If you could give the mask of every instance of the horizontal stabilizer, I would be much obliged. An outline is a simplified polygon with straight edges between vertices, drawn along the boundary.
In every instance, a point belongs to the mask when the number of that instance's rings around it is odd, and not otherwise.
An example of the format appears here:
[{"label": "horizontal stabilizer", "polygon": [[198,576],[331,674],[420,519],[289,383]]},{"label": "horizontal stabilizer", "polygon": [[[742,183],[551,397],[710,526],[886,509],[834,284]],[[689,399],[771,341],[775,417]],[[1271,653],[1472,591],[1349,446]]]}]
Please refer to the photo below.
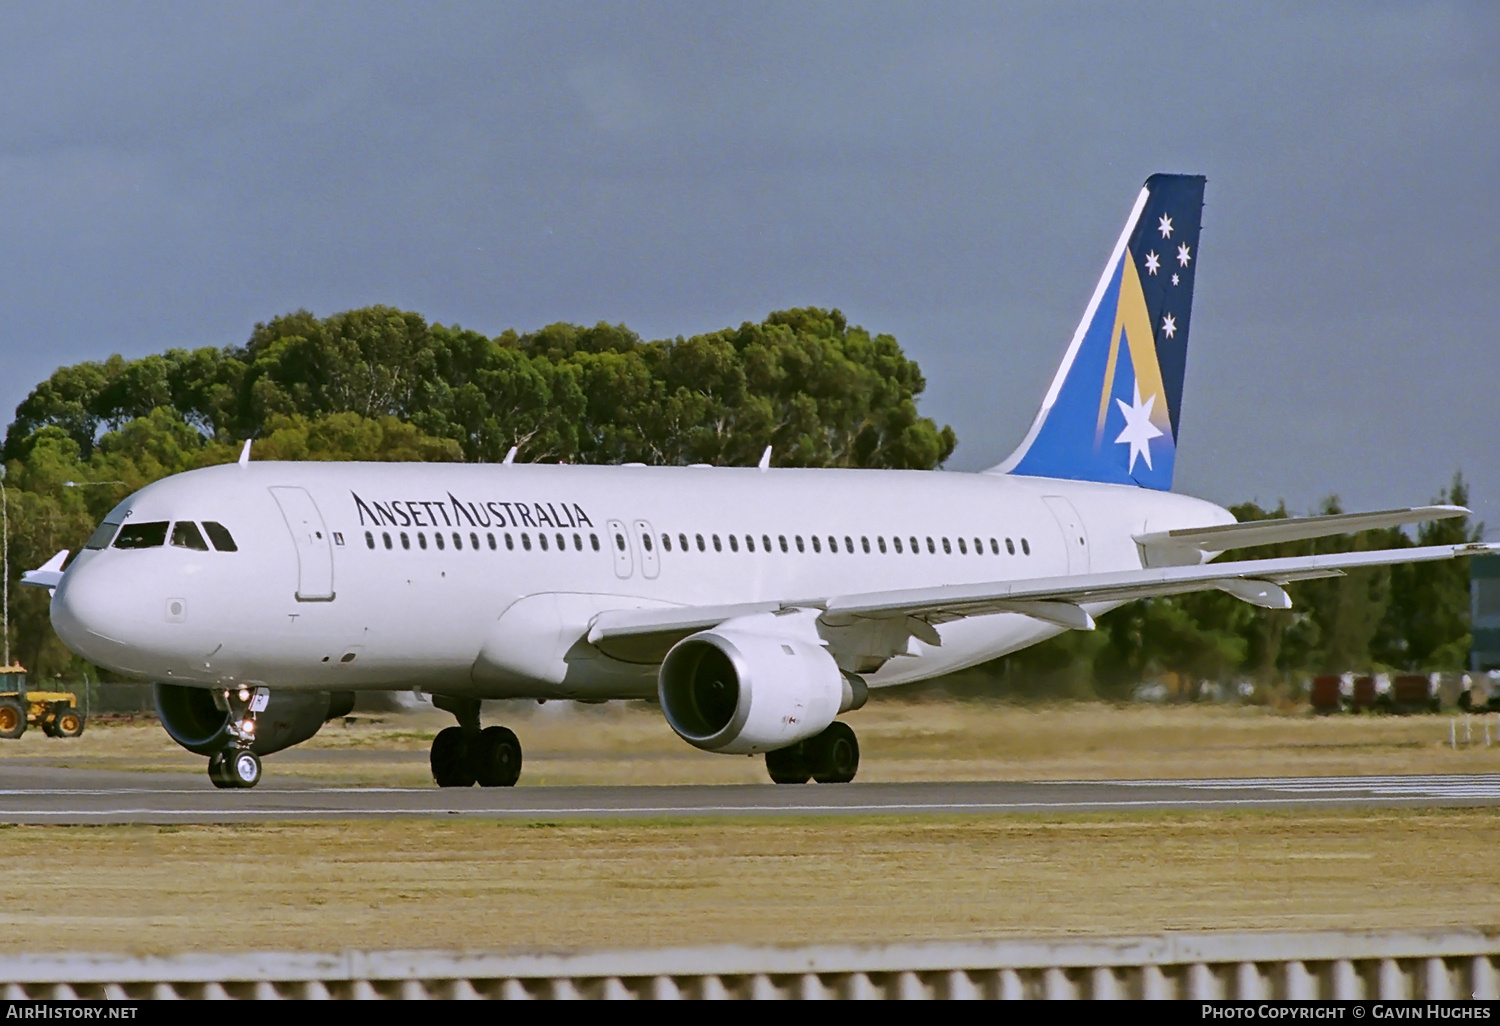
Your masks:
[{"label": "horizontal stabilizer", "polygon": [[60,584],[63,574],[63,567],[69,554],[69,550],[60,550],[40,568],[24,572],[21,577],[20,584],[55,589]]},{"label": "horizontal stabilizer", "polygon": [[1191,565],[1200,563],[1213,554],[1234,549],[1293,542],[1376,529],[1384,529],[1435,520],[1467,516],[1471,512],[1462,506],[1431,505],[1373,512],[1340,514],[1298,518],[1281,518],[1199,528],[1189,528],[1133,536],[1147,567]]}]

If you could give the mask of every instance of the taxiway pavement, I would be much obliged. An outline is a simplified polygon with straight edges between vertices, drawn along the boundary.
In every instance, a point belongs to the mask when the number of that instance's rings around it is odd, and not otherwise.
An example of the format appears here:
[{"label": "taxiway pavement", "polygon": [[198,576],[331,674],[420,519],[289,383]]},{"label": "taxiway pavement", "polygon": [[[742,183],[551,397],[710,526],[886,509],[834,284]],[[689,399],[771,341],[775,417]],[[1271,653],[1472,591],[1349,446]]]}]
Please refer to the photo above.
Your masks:
[{"label": "taxiway pavement", "polygon": [[11,764],[0,766],[0,823],[228,823],[392,817],[471,817],[524,820],[666,818],[717,816],[941,815],[1198,810],[1500,806],[1500,775],[1454,775],[1114,781],[852,783],[847,785],[547,786],[483,789],[328,787],[271,775],[255,790],[217,790],[204,776],[173,773],[113,772]]}]

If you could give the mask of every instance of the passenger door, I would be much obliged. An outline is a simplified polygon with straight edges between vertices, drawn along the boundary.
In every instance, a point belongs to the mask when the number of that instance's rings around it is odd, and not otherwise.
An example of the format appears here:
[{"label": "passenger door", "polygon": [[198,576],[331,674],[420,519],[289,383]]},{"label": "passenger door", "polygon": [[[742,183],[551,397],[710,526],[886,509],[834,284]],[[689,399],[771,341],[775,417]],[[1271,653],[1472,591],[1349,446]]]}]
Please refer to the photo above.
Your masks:
[{"label": "passenger door", "polygon": [[1062,535],[1068,573],[1088,573],[1091,562],[1086,530],[1073,504],[1065,497],[1052,495],[1042,497],[1044,502],[1056,520]]},{"label": "passenger door", "polygon": [[331,541],[320,513],[309,493],[299,486],[273,486],[268,489],[278,505],[294,541],[298,562],[298,585],[295,596],[298,601],[331,601],[335,598]]},{"label": "passenger door", "polygon": [[656,548],[651,525],[643,520],[637,520],[633,523],[636,540],[640,549],[640,559],[643,576],[648,579],[653,579],[657,578],[660,568],[659,554]]}]

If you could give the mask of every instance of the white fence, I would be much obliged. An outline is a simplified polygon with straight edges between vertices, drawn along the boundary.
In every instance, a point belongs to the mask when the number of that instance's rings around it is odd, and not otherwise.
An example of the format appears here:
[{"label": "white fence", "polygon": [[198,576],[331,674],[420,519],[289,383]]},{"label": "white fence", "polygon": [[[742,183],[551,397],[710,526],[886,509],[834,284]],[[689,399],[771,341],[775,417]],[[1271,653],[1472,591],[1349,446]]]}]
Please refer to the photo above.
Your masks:
[{"label": "white fence", "polygon": [[1320,933],[1168,934],[1157,936],[781,948],[719,947],[545,955],[492,955],[437,952],[353,951],[337,954],[256,953],[135,958],[82,954],[0,956],[0,997],[9,998],[839,998],[1308,998],[1371,999],[1500,997],[1500,936],[1470,929],[1411,933]]}]

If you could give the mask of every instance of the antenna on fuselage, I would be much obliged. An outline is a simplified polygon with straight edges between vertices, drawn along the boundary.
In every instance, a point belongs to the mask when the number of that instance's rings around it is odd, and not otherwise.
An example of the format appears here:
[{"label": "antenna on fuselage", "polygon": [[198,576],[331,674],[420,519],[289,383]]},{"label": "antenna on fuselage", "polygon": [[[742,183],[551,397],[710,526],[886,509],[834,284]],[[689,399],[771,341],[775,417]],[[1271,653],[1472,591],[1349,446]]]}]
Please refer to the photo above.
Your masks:
[{"label": "antenna on fuselage", "polygon": [[508,452],[502,461],[502,465],[508,465],[513,464],[518,452],[518,446],[513,445]]},{"label": "antenna on fuselage", "polygon": [[772,450],[772,446],[768,445],[765,449],[758,464],[758,469],[763,472],[769,469]]},{"label": "antenna on fuselage", "polygon": [[247,439],[244,443],[243,447],[237,462],[241,466],[247,466],[250,460],[251,450],[251,440]]}]

